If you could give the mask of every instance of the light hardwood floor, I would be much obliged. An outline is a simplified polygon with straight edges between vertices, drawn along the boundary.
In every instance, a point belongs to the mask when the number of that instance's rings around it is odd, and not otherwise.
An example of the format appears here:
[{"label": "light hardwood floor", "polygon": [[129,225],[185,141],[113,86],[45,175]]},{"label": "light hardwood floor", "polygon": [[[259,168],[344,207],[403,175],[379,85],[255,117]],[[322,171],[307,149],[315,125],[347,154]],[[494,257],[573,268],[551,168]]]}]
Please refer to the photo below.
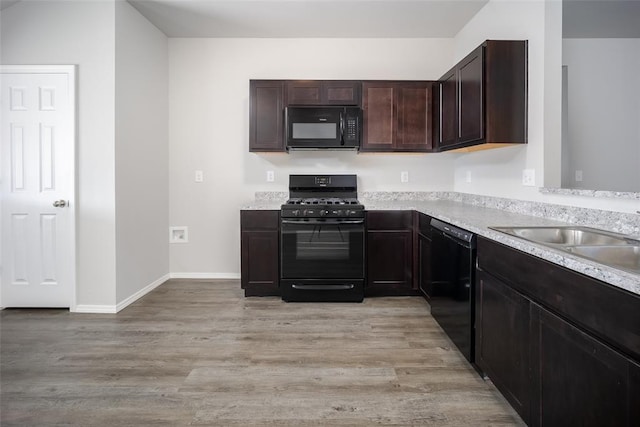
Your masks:
[{"label": "light hardwood floor", "polygon": [[65,310],[3,310],[1,316],[0,422],[2,426],[42,426],[65,425],[83,426],[208,425],[231,426],[348,426],[392,425],[477,426],[522,425],[521,421],[491,384],[482,380],[451,344],[429,313],[428,304],[420,297],[370,298],[361,304],[285,303],[277,298],[244,298],[238,280],[190,281],[171,280],[116,315],[71,314]]}]

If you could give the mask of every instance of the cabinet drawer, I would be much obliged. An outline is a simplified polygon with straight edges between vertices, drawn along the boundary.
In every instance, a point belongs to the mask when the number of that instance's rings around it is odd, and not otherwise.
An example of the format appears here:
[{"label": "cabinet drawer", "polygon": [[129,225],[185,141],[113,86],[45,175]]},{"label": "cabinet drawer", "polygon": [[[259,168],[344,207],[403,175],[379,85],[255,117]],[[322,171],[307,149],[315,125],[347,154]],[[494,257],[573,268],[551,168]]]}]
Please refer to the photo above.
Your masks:
[{"label": "cabinet drawer", "polygon": [[266,230],[279,230],[279,210],[241,210],[241,231]]},{"label": "cabinet drawer", "polygon": [[412,219],[412,211],[408,210],[404,211],[367,211],[367,230],[404,230],[411,229]]}]

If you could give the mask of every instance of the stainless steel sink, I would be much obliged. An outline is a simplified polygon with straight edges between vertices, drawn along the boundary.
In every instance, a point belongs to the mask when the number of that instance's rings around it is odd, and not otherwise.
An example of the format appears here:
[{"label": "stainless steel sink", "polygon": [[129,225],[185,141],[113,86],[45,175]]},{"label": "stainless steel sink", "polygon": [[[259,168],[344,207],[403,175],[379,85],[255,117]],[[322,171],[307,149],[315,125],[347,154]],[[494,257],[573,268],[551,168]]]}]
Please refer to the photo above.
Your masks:
[{"label": "stainless steel sink", "polygon": [[490,227],[493,229],[499,231],[524,239],[538,243],[556,245],[619,245],[640,244],[640,241],[632,239],[620,234],[595,229],[587,227],[568,226],[566,227]]},{"label": "stainless steel sink", "polygon": [[586,227],[574,226],[559,227],[547,226],[545,227],[489,227],[495,230],[523,239],[567,252],[580,257],[592,260],[605,265],[635,273],[640,275],[640,240],[616,233]]},{"label": "stainless steel sink", "polygon": [[640,274],[640,245],[629,245],[625,246],[617,245],[615,246],[570,246],[565,248],[566,251],[582,257],[588,258],[603,264],[609,265],[632,272]]}]

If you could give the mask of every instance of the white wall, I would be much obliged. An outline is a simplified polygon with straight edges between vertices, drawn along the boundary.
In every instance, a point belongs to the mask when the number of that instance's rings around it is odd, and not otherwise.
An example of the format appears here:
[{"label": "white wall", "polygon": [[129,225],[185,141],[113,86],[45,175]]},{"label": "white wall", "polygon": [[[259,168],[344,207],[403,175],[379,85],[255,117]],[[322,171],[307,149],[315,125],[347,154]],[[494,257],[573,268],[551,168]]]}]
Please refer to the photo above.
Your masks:
[{"label": "white wall", "polygon": [[[239,273],[239,208],[253,200],[255,190],[287,191],[289,173],[358,173],[360,191],[381,190],[451,190],[453,186],[453,160],[456,154],[364,154],[332,152],[306,152],[262,154],[248,152],[249,102],[249,79],[371,79],[426,80],[439,78],[453,63],[453,44],[451,39],[169,39],[170,80],[170,225],[189,227],[189,244],[171,244],[171,272],[234,275]],[[204,170],[204,183],[194,183],[194,170]],[[400,171],[409,171],[411,181],[407,184],[400,184]],[[266,183],[266,170],[275,170],[276,183]]]},{"label": "white wall", "polygon": [[[632,199],[617,199],[576,196],[540,194],[539,186],[559,187],[561,166],[562,44],[562,3],[555,0],[490,0],[455,37],[455,61],[459,60],[486,39],[529,39],[528,145],[519,147],[512,147],[473,153],[461,156],[455,162],[455,190],[461,192],[544,202],[557,204],[634,213],[640,209],[639,201]],[[521,185],[523,169],[536,169],[536,187],[525,187]],[[472,182],[466,183],[467,170],[471,172]]]},{"label": "white wall", "polygon": [[[544,32],[545,28],[545,3],[541,1],[521,1],[515,2],[489,1],[455,37],[455,60],[460,60],[468,53],[487,39],[501,39],[528,40],[529,69],[528,80],[528,145],[504,148],[466,154],[455,161],[455,191],[503,197],[524,198],[535,198],[539,189],[533,187],[525,187],[521,186],[523,169],[535,169],[537,182],[541,187],[544,169],[544,100],[545,70],[544,66],[545,44]],[[466,183],[467,170],[471,172],[472,182]]]},{"label": "white wall", "polygon": [[[567,66],[568,75],[567,88],[567,132],[568,158],[567,187],[638,192],[640,188],[640,72],[640,39],[563,39],[563,64]],[[583,170],[583,182],[575,182],[575,170]]]},{"label": "white wall", "polygon": [[168,132],[168,38],[128,3],[118,1],[115,8],[115,88],[115,184],[116,206],[116,297],[118,304],[165,277],[169,274],[169,255],[168,232],[169,223]]},{"label": "white wall", "polygon": [[114,2],[97,0],[90,2],[22,1],[1,11],[1,64],[78,64],[78,106],[77,185],[76,211],[77,219],[77,303],[83,305],[115,305],[115,198],[114,175],[114,81],[114,46],[115,42],[114,25]]}]

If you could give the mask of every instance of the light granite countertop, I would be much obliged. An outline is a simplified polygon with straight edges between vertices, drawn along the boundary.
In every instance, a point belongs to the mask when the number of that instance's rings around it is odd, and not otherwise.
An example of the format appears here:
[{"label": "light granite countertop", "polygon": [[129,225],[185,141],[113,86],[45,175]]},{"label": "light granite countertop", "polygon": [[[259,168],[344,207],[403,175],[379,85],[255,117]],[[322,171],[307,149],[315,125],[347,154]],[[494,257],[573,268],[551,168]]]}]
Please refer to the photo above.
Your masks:
[{"label": "light granite countertop", "polygon": [[[570,254],[561,250],[537,244],[490,229],[489,227],[568,225],[595,225],[555,220],[553,214],[534,216],[513,211],[511,204],[507,209],[490,207],[492,203],[474,204],[450,199],[457,197],[449,194],[437,193],[406,194],[401,197],[388,194],[364,193],[360,199],[367,210],[415,210],[490,239],[602,281],[640,296],[640,275],[614,268]],[[286,193],[274,193],[267,196],[257,197],[254,203],[242,208],[248,210],[279,210],[281,205],[286,199]],[[637,221],[623,230],[614,229],[609,231],[622,231],[638,239]],[[598,211],[586,212],[586,216],[606,215]],[[548,205],[541,208],[553,211],[555,205]],[[501,207],[505,202],[492,205]],[[529,208],[528,202],[524,202],[524,207]],[[585,211],[580,211],[581,216],[585,216]],[[494,199],[500,201],[506,199]],[[509,204],[515,201],[509,200]],[[561,218],[565,218],[564,213]]]}]

